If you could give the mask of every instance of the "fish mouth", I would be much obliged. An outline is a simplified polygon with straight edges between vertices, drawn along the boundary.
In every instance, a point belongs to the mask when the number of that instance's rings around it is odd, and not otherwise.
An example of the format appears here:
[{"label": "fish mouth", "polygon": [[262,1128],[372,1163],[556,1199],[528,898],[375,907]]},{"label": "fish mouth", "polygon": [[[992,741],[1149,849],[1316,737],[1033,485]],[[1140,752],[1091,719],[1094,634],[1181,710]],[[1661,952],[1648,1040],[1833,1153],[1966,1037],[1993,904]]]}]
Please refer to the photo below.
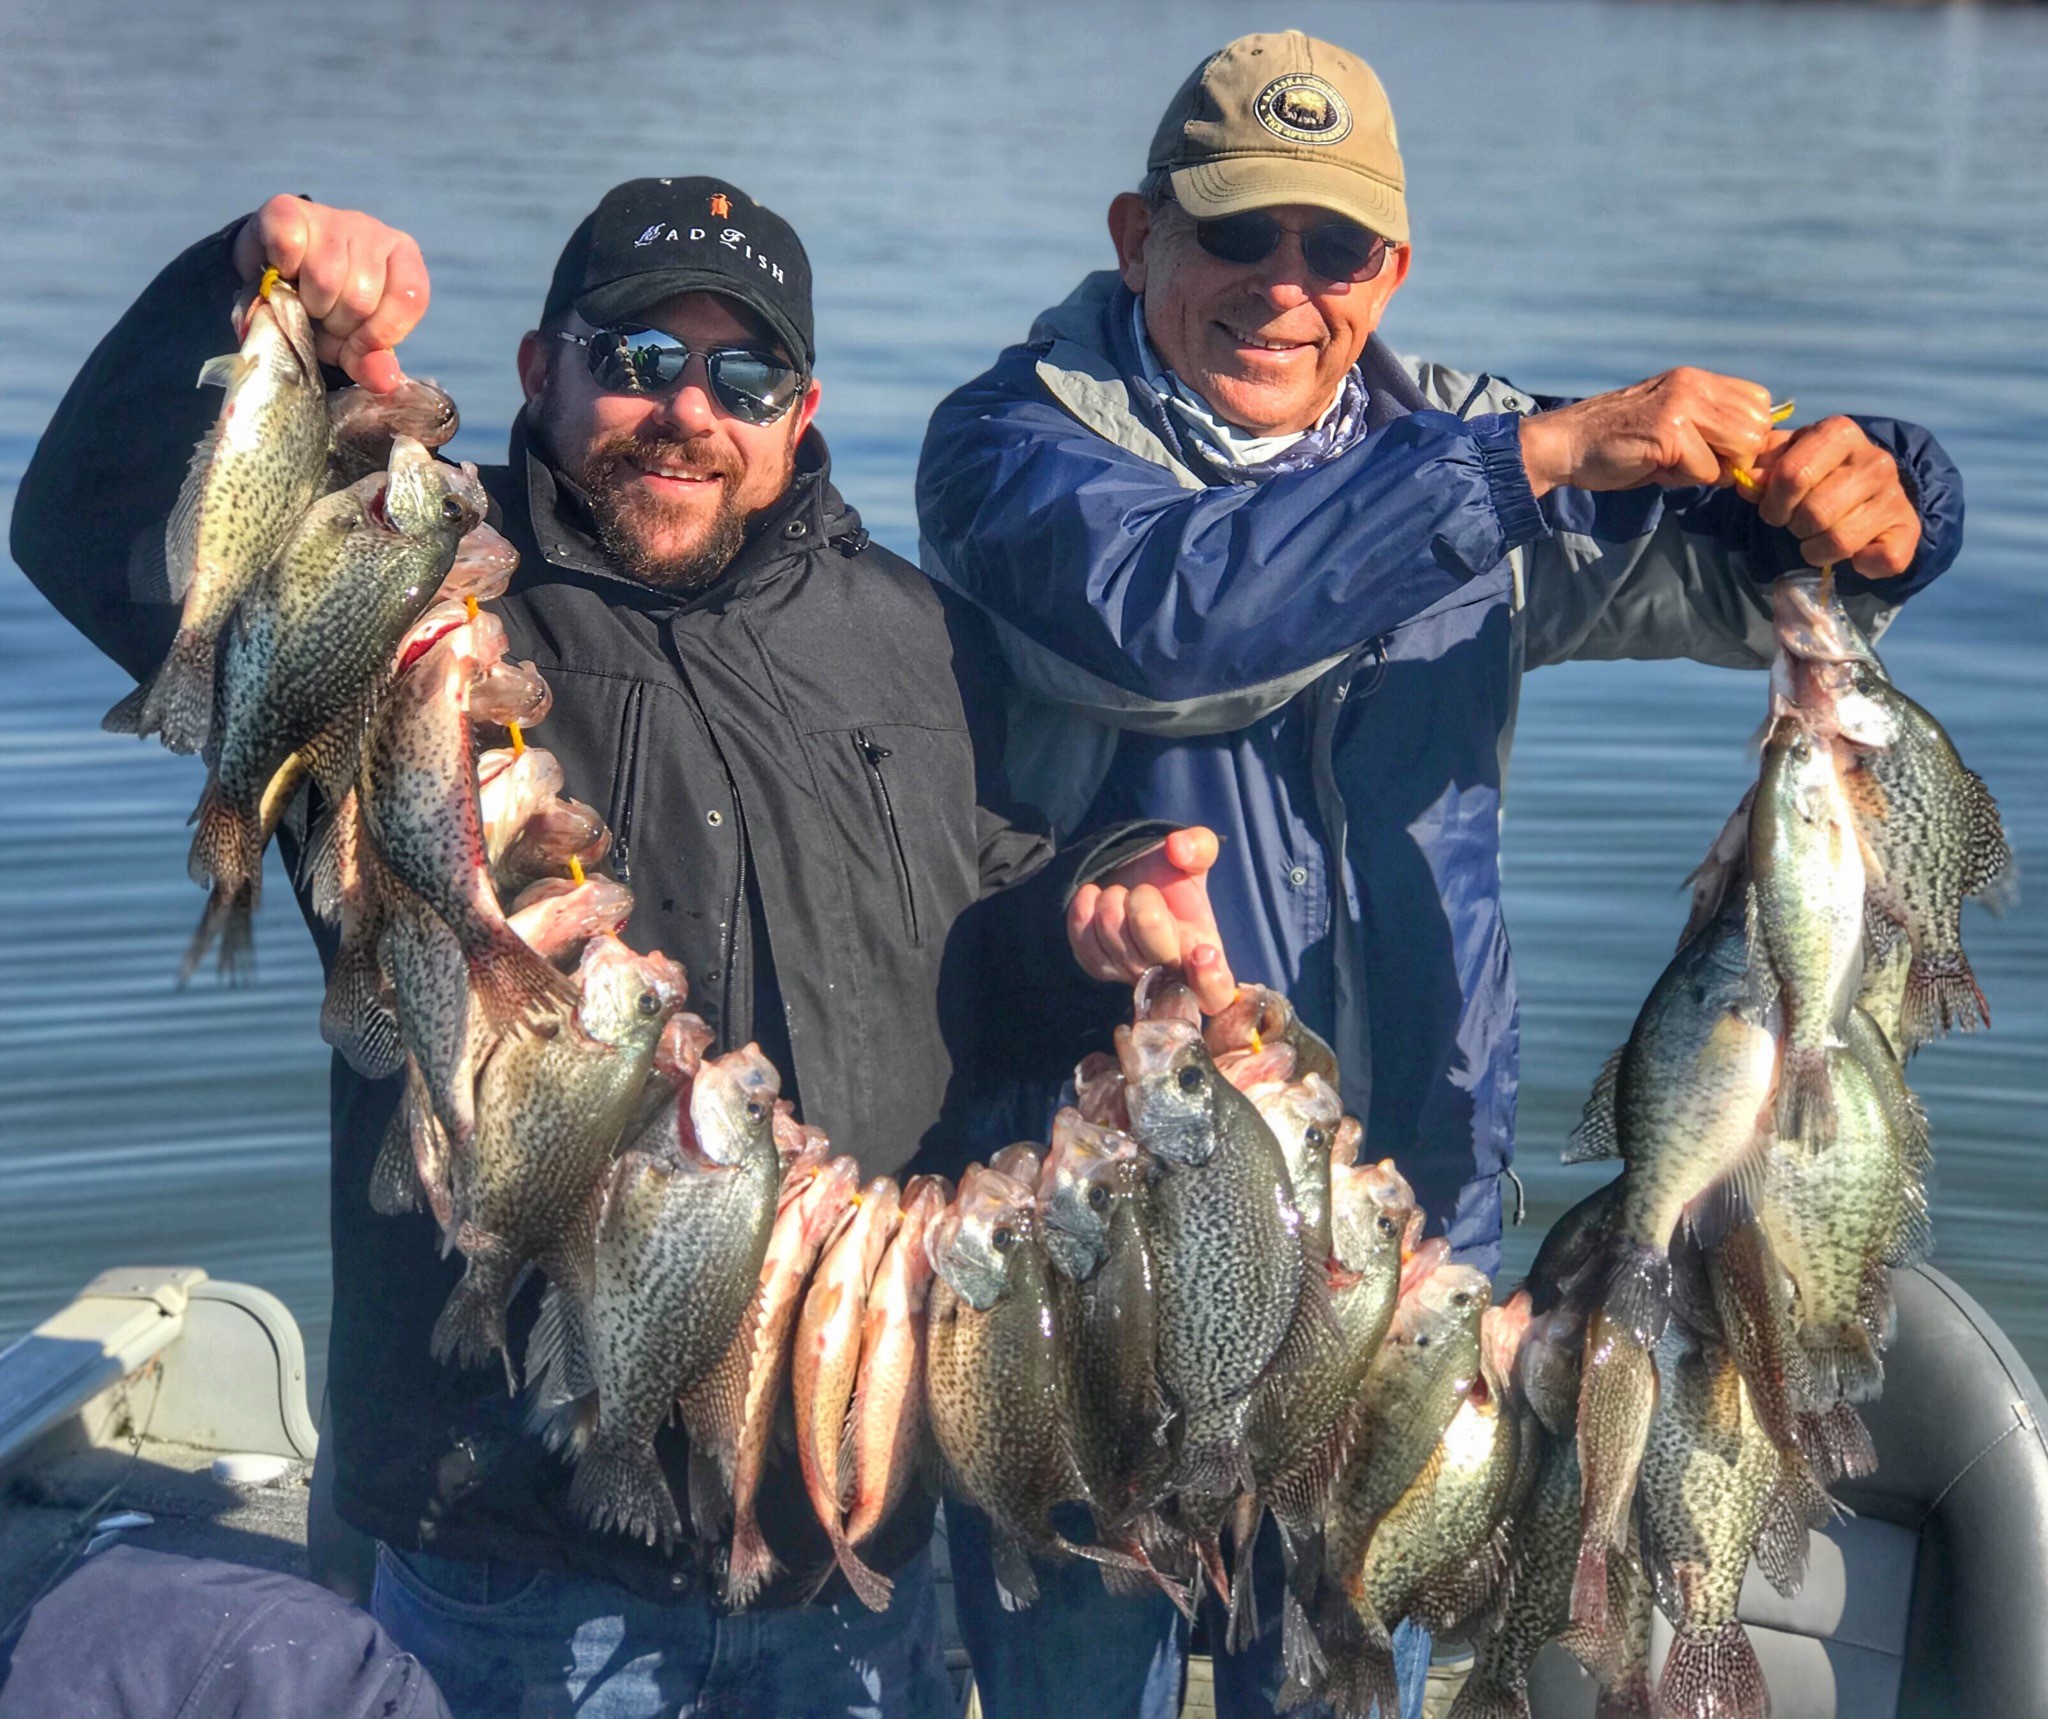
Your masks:
[{"label": "fish mouth", "polygon": [[394,670],[395,676],[402,676],[445,638],[468,623],[468,616],[457,614],[448,617],[436,625],[417,629],[408,639]]}]

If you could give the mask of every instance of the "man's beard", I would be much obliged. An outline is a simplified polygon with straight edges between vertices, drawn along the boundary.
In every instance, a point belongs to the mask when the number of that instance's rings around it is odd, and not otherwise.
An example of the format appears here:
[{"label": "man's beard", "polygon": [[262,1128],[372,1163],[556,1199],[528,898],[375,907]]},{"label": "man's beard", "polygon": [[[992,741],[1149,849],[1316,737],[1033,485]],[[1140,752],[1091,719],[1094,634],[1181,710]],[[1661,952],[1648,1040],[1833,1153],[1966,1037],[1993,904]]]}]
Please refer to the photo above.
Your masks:
[{"label": "man's beard", "polygon": [[[704,439],[649,442],[626,433],[594,447],[577,478],[588,499],[601,544],[623,572],[645,583],[689,594],[700,592],[716,581],[744,545],[750,520],[737,495],[744,471],[730,452]],[[722,478],[719,507],[707,524],[697,525],[695,537],[670,543],[678,526],[695,523],[700,516],[650,494],[640,478],[638,456],[658,456],[659,463]]]}]

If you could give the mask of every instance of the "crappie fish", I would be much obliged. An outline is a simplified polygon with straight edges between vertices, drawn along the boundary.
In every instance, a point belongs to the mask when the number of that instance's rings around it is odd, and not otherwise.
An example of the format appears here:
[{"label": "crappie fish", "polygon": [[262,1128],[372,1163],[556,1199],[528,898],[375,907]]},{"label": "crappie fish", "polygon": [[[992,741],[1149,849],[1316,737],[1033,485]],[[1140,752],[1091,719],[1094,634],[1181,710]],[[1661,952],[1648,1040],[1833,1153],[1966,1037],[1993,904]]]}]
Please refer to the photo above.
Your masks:
[{"label": "crappie fish", "polygon": [[614,1163],[604,1185],[589,1280],[551,1285],[529,1351],[528,1368],[544,1403],[552,1367],[575,1371],[563,1350],[586,1340],[592,1394],[578,1396],[555,1420],[577,1454],[569,1506],[589,1525],[670,1546],[682,1537],[683,1523],[654,1451],[653,1438],[676,1404],[707,1376],[730,1347],[754,1295],[774,1216],[780,1176],[769,1117],[777,1079],[755,1046],[708,1064],[691,1090],[696,1136],[720,1157],[627,1151]]},{"label": "crappie fish", "polygon": [[858,1549],[889,1518],[915,1479],[925,1426],[926,1311],[933,1271],[925,1236],[950,1202],[951,1189],[942,1177],[916,1176],[902,1189],[900,1221],[871,1283],[864,1319],[857,1386],[849,1422],[854,1481],[845,1521],[845,1542]]},{"label": "crappie fish", "polygon": [[1134,988],[1134,1020],[1182,1020],[1200,1030],[1202,1023],[1201,1008],[1182,971],[1178,967],[1156,966],[1145,971]]},{"label": "crappie fish", "polygon": [[1125,1102],[1125,1084],[1121,1067],[1113,1054],[1093,1051],[1081,1059],[1074,1072],[1075,1106],[1086,1121],[1101,1127],[1128,1133],[1129,1116]]},{"label": "crappie fish", "polygon": [[1166,1429],[1171,1412],[1156,1376],[1157,1278],[1143,1215],[1151,1164],[1129,1137],[1087,1122],[1076,1109],[1059,1111],[1036,1201],[1044,1249],[1064,1284],[1059,1326],[1072,1388],[1073,1442],[1076,1458],[1105,1543],[1153,1501],[1171,1458]]},{"label": "crappie fish", "polygon": [[595,809],[565,795],[540,804],[525,822],[492,872],[501,890],[514,894],[542,878],[568,875],[572,857],[587,870],[596,869],[610,850],[611,833]]},{"label": "crappie fish", "polygon": [[1857,695],[1884,709],[1893,736],[1884,747],[1854,751],[1843,781],[1863,839],[1878,862],[1868,883],[1872,906],[1904,929],[1913,951],[1902,1003],[1904,1035],[1914,1047],[1953,1029],[1968,1031],[1989,1022],[1988,1009],[1962,947],[1959,910],[1965,896],[1984,896],[2000,903],[2009,891],[2014,862],[1995,802],[1981,779],[1965,766],[1940,723],[1865,663],[1856,662],[1842,670]]},{"label": "crappie fish", "polygon": [[1042,1167],[1041,1155],[1036,1145],[1029,1142],[1017,1142],[1001,1149],[990,1159],[989,1168],[1029,1187],[1036,1189]]},{"label": "crappie fish", "polygon": [[1294,1051],[1294,1080],[1316,1075],[1334,1091],[1340,1087],[1341,1077],[1334,1051],[1324,1040],[1301,1022],[1289,1000],[1278,992],[1257,984],[1242,984],[1231,1004],[1209,1022],[1203,1034],[1213,1057],[1284,1041]]},{"label": "crappie fish", "polygon": [[330,438],[326,486],[329,492],[345,488],[388,464],[393,444],[400,437],[412,439],[431,451],[447,444],[459,430],[459,413],[453,398],[430,380],[403,377],[392,392],[381,394],[354,384],[328,393],[326,403]]},{"label": "crappie fish", "polygon": [[520,560],[514,545],[487,522],[480,522],[466,534],[458,547],[456,557],[437,594],[437,600],[463,603],[470,597],[481,603],[503,595]]},{"label": "crappie fish", "polygon": [[1069,1384],[1054,1314],[1050,1264],[1038,1239],[1033,1190],[977,1164],[967,1171],[953,1205],[926,1235],[936,1274],[928,1304],[927,1403],[930,1428],[954,1490],[989,1515],[998,1598],[1008,1611],[1030,1606],[1039,1594],[1030,1558],[1083,1556],[1100,1563],[1128,1565],[1130,1560],[1103,1549],[1073,1545],[1052,1526],[1047,1512],[1057,1503],[1087,1496],[1072,1450]]},{"label": "crappie fish", "polygon": [[458,942],[468,965],[471,987],[486,1021],[496,1031],[549,1019],[574,992],[560,974],[533,953],[506,924],[488,867],[474,776],[466,697],[477,670],[472,628],[463,624],[443,635],[399,678],[375,709],[364,736],[357,783],[364,828],[381,866],[442,921]]},{"label": "crappie fish", "polygon": [[531,727],[543,721],[552,709],[552,689],[532,661],[514,662],[502,657],[479,677],[471,691],[471,714],[476,723],[500,728]]},{"label": "crappie fish", "polygon": [[268,273],[260,286],[245,289],[234,311],[239,352],[208,361],[198,380],[227,390],[218,420],[197,446],[164,535],[168,597],[183,604],[177,636],[155,678],[109,712],[105,724],[111,731],[160,736],[173,752],[198,752],[209,740],[213,718],[216,647],[231,613],[324,485],[329,445],[327,398],[310,321],[294,288]]},{"label": "crappie fish", "polygon": [[[858,1161],[845,1155],[787,1182],[758,1281],[753,1313],[737,1344],[741,1398],[730,1455],[713,1445],[712,1452],[729,1472],[734,1528],[726,1585],[726,1603],[737,1608],[752,1602],[777,1566],[759,1527],[756,1504],[777,1407],[790,1361],[791,1337],[805,1283],[820,1252],[850,1213],[860,1182]],[[685,1418],[696,1437],[694,1414],[686,1403]]]},{"label": "crappie fish", "polygon": [[469,1264],[436,1323],[431,1345],[435,1358],[479,1365],[497,1350],[512,1378],[505,1328],[506,1310],[523,1270],[536,1263],[557,1283],[586,1281],[603,1174],[647,1078],[657,1041],[683,990],[679,968],[659,954],[638,955],[614,937],[592,939],[578,969],[580,996],[572,1019],[549,1037],[517,1033],[499,1042],[477,1077],[474,1148],[454,1156],[451,1170],[456,1245]]},{"label": "crappie fish", "polygon": [[1834,1144],[1820,1153],[1782,1147],[1772,1153],[1757,1210],[1772,1251],[1797,1284],[1798,1336],[1821,1386],[1819,1403],[1867,1401],[1878,1395],[1883,1379],[1878,1347],[1889,1320],[1889,1266],[1910,1263],[1925,1252],[1928,1225],[1923,1178],[1926,1149],[1925,1125],[1875,1025],[1863,1017],[1857,1028],[1860,1045],[1830,1050],[1829,1073],[1840,1121]]},{"label": "crappie fish", "polygon": [[541,747],[527,747],[517,752],[503,748],[486,750],[477,756],[479,804],[487,858],[494,868],[536,810],[559,795],[566,783],[566,773],[553,753]]},{"label": "crappie fish", "polygon": [[[621,934],[634,908],[633,892],[609,877],[593,876],[578,884],[566,879],[545,879],[520,894],[508,915],[508,922],[525,943],[555,962],[579,954],[583,943],[600,933]],[[673,1016],[663,1039],[690,1029],[677,1023],[694,1021],[700,1029],[704,1024],[695,1016]]]},{"label": "crappie fish", "polygon": [[389,469],[318,502],[303,516],[242,598],[240,623],[230,634],[221,671],[223,722],[216,759],[197,811],[188,871],[211,897],[184,964],[187,978],[218,936],[224,974],[238,973],[248,953],[249,922],[260,892],[262,853],[273,830],[264,817],[265,794],[279,768],[304,747],[322,753],[312,768],[331,797],[347,792],[364,711],[387,679],[392,653],[433,597],[463,533],[479,519],[486,503],[474,468],[439,465],[418,442],[402,437],[392,444]]},{"label": "crappie fish", "polygon": [[1174,1483],[1183,1490],[1228,1497],[1249,1475],[1244,1432],[1255,1389],[1297,1314],[1305,1277],[1299,1227],[1281,1147],[1253,1105],[1218,1073],[1195,1027],[1181,1020],[1145,1021],[1117,1029],[1116,1044],[1126,1078],[1133,1135],[1162,1165],[1151,1195],[1150,1228],[1159,1277],[1159,1379],[1182,1416]]},{"label": "crappie fish", "polygon": [[[1659,1597],[1676,1630],[1658,1690],[1661,1712],[1704,1719],[1767,1719],[1770,1701],[1753,1647],[1735,1615],[1742,1579],[1754,1546],[1767,1569],[1785,1562],[1758,1545],[1774,1498],[1797,1457],[1782,1456],[1759,1423],[1739,1370],[1722,1346],[1695,1339],[1674,1322],[1656,1347],[1660,1401],[1641,1466],[1642,1513],[1656,1568],[1669,1566],[1671,1591]],[[1785,1552],[1803,1567],[1805,1521],[1786,1518],[1784,1532],[1797,1535],[1798,1546]]]},{"label": "crappie fish", "polygon": [[1261,1083],[1244,1089],[1281,1146],[1295,1206],[1300,1217],[1304,1257],[1311,1270],[1322,1267],[1331,1257],[1330,1216],[1331,1149],[1342,1113],[1341,1102],[1333,1086],[1318,1074],[1310,1073],[1299,1080]]},{"label": "crappie fish", "polygon": [[1842,782],[1836,744],[1795,717],[1779,719],[1766,746],[1751,822],[1749,847],[1760,937],[1778,982],[1784,1017],[1784,1041],[1776,1104],[1776,1130],[1782,1138],[1822,1146],[1833,1138],[1834,1119],[1824,1054],[1855,994],[1860,974],[1865,878],[1862,841]]},{"label": "crappie fish", "polygon": [[822,1254],[799,1311],[791,1366],[800,1467],[812,1507],[832,1544],[835,1563],[860,1601],[874,1612],[887,1610],[893,1585],[858,1558],[845,1534],[844,1515],[855,1483],[849,1438],[869,1291],[900,1218],[900,1189],[887,1177],[872,1180],[855,1199],[855,1213]]}]

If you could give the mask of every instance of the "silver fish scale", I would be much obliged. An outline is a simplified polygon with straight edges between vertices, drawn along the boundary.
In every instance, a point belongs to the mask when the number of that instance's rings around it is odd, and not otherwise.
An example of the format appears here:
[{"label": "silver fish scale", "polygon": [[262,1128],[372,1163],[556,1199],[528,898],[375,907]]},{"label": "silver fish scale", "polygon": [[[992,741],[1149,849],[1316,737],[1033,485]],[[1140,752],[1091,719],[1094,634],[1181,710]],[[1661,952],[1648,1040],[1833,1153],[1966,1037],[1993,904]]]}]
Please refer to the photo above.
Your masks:
[{"label": "silver fish scale", "polygon": [[[1442,1437],[1418,1476],[1374,1532],[1361,1583],[1378,1617],[1390,1623],[1413,1611],[1424,1589],[1433,1582],[1455,1580],[1486,1542],[1506,1506],[1515,1473],[1515,1415],[1496,1399],[1487,1408],[1462,1404],[1453,1421],[1464,1415],[1476,1424],[1477,1436]],[[1474,1427],[1459,1425],[1460,1435],[1473,1433]]]},{"label": "silver fish scale", "polygon": [[1069,1290],[1071,1314],[1060,1326],[1072,1354],[1072,1414],[1075,1454],[1090,1496],[1114,1521],[1131,1506],[1144,1502],[1163,1475],[1168,1453],[1164,1435],[1166,1412],[1156,1374],[1157,1308],[1156,1273],[1137,1210],[1138,1190],[1119,1191],[1109,1217],[1107,1255],[1095,1273]]},{"label": "silver fish scale", "polygon": [[[1506,1603],[1495,1625],[1482,1634],[1468,1687],[1481,1691],[1525,1692],[1531,1667],[1543,1647],[1567,1629],[1576,1563],[1580,1506],[1580,1479],[1575,1439],[1546,1439],[1533,1488],[1518,1514],[1505,1581]],[[1463,1697],[1452,1711],[1452,1719],[1462,1719]]]}]

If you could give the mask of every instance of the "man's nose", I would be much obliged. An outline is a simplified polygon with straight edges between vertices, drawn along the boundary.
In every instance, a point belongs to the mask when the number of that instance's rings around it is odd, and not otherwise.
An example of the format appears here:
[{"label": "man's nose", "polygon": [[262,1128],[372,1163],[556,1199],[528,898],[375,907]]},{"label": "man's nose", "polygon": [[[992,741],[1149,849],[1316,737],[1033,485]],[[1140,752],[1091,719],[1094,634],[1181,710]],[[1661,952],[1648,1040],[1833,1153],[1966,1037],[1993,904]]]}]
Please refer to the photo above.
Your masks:
[{"label": "man's nose", "polygon": [[655,400],[655,416],[689,433],[700,433],[713,427],[717,419],[717,410],[708,390],[709,376],[703,357],[693,355],[681,381],[673,388]]}]

